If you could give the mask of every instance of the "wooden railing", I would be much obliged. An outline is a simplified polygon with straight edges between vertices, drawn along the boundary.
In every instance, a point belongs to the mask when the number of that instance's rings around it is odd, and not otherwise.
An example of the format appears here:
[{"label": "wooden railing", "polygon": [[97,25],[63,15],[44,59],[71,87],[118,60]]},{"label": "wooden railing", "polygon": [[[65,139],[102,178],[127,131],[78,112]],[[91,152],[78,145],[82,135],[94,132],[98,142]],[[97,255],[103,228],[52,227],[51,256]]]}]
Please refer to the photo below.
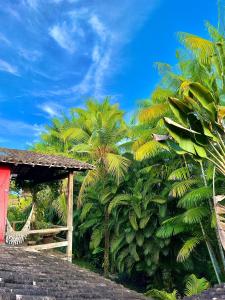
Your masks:
[{"label": "wooden railing", "polygon": [[[56,248],[63,247],[67,247],[68,245],[68,241],[66,240],[60,239],[60,241],[56,242],[49,243],[36,245],[28,246],[23,247],[27,250],[44,250]],[[52,228],[42,229],[33,229],[29,231],[29,235],[38,234],[43,235],[47,234],[51,234],[55,233],[56,234],[64,231],[68,232],[68,227],[64,227],[56,226]]]}]

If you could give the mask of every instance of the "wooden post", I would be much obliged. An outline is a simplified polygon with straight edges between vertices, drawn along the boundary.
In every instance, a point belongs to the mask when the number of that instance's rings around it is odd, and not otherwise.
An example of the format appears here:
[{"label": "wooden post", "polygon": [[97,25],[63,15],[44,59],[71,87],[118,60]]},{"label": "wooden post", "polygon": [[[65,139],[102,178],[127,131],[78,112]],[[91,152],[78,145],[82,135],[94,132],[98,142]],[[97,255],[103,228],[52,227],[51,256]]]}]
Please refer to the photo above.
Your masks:
[{"label": "wooden post", "polygon": [[68,176],[68,187],[67,206],[67,228],[68,226],[67,239],[68,243],[67,250],[67,257],[68,261],[72,262],[72,253],[73,235],[73,183],[74,185],[73,178],[73,172],[71,171]]}]

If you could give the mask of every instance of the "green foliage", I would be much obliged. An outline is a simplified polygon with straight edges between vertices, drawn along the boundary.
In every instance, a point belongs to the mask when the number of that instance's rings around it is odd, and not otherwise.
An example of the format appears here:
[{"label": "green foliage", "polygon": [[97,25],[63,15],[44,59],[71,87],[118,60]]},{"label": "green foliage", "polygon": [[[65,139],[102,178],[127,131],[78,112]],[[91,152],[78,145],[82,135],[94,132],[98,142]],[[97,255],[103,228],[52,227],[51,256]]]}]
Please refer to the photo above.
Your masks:
[{"label": "green foliage", "polygon": [[171,293],[169,293],[165,291],[161,291],[154,289],[149,291],[145,294],[148,296],[152,296],[154,299],[159,300],[177,300],[177,291],[175,290]]},{"label": "green foliage", "polygon": [[[224,168],[225,162],[224,125],[225,109],[223,105],[225,92],[225,67],[224,37],[211,24],[206,25],[212,40],[207,40],[189,33],[179,33],[179,39],[185,48],[176,52],[177,62],[176,68],[164,63],[156,64],[162,79],[150,98],[141,102],[130,126],[125,123],[124,114],[117,104],[110,104],[108,97],[101,102],[89,98],[84,108],[72,108],[69,117],[54,118],[34,148],[37,151],[61,154],[94,164],[96,168],[83,175],[77,176],[74,210],[74,254],[77,259],[83,259],[100,271],[110,272],[120,280],[130,284],[139,282],[137,288],[143,290],[151,290],[146,294],[156,299],[173,300],[184,295],[184,284],[179,278],[187,278],[185,294],[192,295],[201,292],[210,285],[204,278],[198,279],[204,272],[211,283],[215,283],[215,260],[223,261],[215,232],[216,224],[216,216],[213,212],[212,190],[213,166],[217,167],[215,187],[220,194],[224,194]],[[55,221],[60,224],[65,222],[66,213],[65,188],[44,186],[36,195],[38,218],[42,221]]]},{"label": "green foliage", "polygon": [[188,296],[192,296],[200,293],[209,288],[209,283],[205,278],[201,278],[199,279],[193,274],[186,279],[185,295]]}]

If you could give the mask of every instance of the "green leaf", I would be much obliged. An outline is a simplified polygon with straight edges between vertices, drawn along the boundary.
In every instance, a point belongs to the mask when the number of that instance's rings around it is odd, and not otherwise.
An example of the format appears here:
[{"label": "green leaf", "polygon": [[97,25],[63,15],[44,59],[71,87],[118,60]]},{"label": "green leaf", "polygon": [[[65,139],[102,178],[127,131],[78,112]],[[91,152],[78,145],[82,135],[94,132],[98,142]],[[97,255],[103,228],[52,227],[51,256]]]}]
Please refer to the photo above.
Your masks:
[{"label": "green leaf", "polygon": [[172,111],[176,117],[178,121],[183,122],[181,123],[185,126],[187,126],[187,120],[186,115],[192,111],[186,104],[178,99],[171,97],[168,98],[168,99],[170,106],[170,107]]},{"label": "green leaf", "polygon": [[128,194],[121,194],[116,196],[115,196],[111,202],[110,203],[108,209],[109,215],[112,211],[112,210],[118,206],[123,205],[128,205],[131,196]]},{"label": "green leaf", "polygon": [[139,247],[143,247],[142,246],[144,242],[144,237],[143,233],[139,231],[140,232],[137,232],[136,236],[136,240]]},{"label": "green leaf", "polygon": [[185,294],[187,296],[192,296],[203,292],[203,291],[208,289],[210,285],[208,281],[204,278],[201,278],[199,279],[193,274],[189,276],[186,281]]},{"label": "green leaf", "polygon": [[139,225],[140,229],[144,229],[148,223],[150,219],[150,216],[146,216],[146,217],[141,218]]},{"label": "green leaf", "polygon": [[179,252],[177,257],[177,261],[182,262],[189,258],[192,252],[202,240],[201,238],[197,237],[193,237],[185,241],[185,242]]},{"label": "green leaf", "polygon": [[202,203],[205,200],[212,198],[212,191],[211,187],[207,187],[203,186],[204,187],[196,188],[192,190],[186,194],[180,199],[178,203],[178,207],[186,208],[187,209],[195,207]]},{"label": "green leaf", "polygon": [[141,218],[141,209],[140,202],[138,201],[132,201],[132,206],[135,212],[135,213],[138,218]]},{"label": "green leaf", "polygon": [[161,227],[157,230],[156,236],[160,238],[168,238],[172,236],[176,235],[187,230],[187,224],[186,226],[183,222],[183,215],[179,215],[168,219],[162,223]]},{"label": "green leaf", "polygon": [[136,216],[133,212],[129,214],[129,217],[130,223],[135,231],[139,230],[138,229],[138,226]]},{"label": "green leaf", "polygon": [[197,82],[192,82],[194,83],[190,83],[189,86],[191,92],[203,107],[210,113],[213,122],[217,120],[217,115],[215,103],[214,99],[212,95],[209,90],[199,83]]},{"label": "green leaf", "polygon": [[136,245],[134,244],[130,244],[129,247],[130,253],[135,260],[136,262],[140,260],[139,256],[136,249]]},{"label": "green leaf", "polygon": [[115,253],[113,252],[117,251],[124,239],[124,238],[123,234],[122,236],[115,236],[111,241],[110,249],[111,253]]},{"label": "green leaf", "polygon": [[175,290],[171,293],[165,292],[167,291],[162,291],[155,289],[153,289],[148,291],[144,294],[147,296],[150,296],[157,300],[177,300],[177,291]]},{"label": "green leaf", "polygon": [[189,178],[189,172],[188,167],[182,167],[177,169],[173,171],[172,171],[168,178],[168,180],[185,180]]},{"label": "green leaf", "polygon": [[103,230],[100,228],[98,228],[94,230],[91,236],[90,247],[92,249],[93,249],[97,248],[100,244],[103,237]]},{"label": "green leaf", "polygon": [[128,244],[129,242],[129,244],[134,240],[135,236],[135,232],[133,231],[126,233],[126,240]]},{"label": "green leaf", "polygon": [[170,191],[170,195],[174,197],[182,197],[192,186],[198,182],[198,180],[194,179],[188,179],[186,180],[182,180],[184,181],[174,183]]},{"label": "green leaf", "polygon": [[85,203],[82,209],[82,211],[80,217],[81,221],[83,221],[86,217],[88,213],[89,213],[93,206],[93,203]]},{"label": "green leaf", "polygon": [[209,215],[209,211],[206,207],[202,206],[200,207],[192,208],[186,211],[183,215],[183,219],[185,223],[192,224],[199,223],[205,217]]}]

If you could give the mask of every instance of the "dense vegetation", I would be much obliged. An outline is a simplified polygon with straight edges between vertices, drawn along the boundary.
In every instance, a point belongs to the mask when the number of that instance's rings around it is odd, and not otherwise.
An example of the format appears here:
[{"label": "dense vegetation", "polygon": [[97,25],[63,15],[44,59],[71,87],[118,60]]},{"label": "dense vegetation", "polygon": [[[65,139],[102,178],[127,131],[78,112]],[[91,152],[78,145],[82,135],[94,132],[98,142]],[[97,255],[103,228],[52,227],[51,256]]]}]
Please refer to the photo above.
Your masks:
[{"label": "dense vegetation", "polygon": [[[157,299],[176,299],[177,293],[190,295],[207,288],[209,284],[225,281],[225,259],[220,237],[218,217],[214,210],[213,195],[224,195],[225,155],[224,136],[225,64],[225,39],[212,25],[208,24],[209,40],[186,33],[180,33],[179,38],[183,46],[182,50],[177,51],[177,63],[175,67],[162,63],[156,63],[162,78],[150,98],[141,102],[137,111],[129,124],[125,122],[124,113],[117,104],[110,104],[110,97],[100,101],[93,99],[87,101],[84,108],[72,108],[69,114],[60,118],[54,118],[33,149],[37,151],[60,154],[93,163],[96,168],[83,175],[77,175],[75,181],[74,236],[74,260],[128,285],[152,295]],[[36,201],[39,207],[39,222],[64,223],[66,214],[64,183],[58,185],[42,186],[36,194]],[[53,206],[47,204],[54,199]]]}]

